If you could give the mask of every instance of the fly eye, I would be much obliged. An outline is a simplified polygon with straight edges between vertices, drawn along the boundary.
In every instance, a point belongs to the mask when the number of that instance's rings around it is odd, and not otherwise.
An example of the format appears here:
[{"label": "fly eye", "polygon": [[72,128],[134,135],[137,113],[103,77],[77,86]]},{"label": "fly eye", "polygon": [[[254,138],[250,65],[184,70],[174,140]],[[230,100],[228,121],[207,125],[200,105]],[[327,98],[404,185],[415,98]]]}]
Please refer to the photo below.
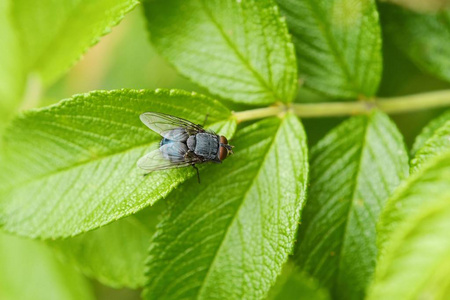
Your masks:
[{"label": "fly eye", "polygon": [[220,145],[219,154],[219,158],[221,161],[227,158],[228,154],[228,150],[225,147],[221,146]]},{"label": "fly eye", "polygon": [[228,144],[228,140],[223,136],[220,136],[220,143],[224,144]]}]

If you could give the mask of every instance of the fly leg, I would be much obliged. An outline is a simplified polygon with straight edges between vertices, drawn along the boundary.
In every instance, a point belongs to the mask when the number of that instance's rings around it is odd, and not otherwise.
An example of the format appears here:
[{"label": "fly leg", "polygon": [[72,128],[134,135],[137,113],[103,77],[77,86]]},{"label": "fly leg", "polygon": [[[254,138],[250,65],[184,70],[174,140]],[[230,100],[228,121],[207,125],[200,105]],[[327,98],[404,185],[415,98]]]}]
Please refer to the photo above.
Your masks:
[{"label": "fly leg", "polygon": [[196,170],[197,174],[198,182],[200,185],[200,178],[199,171],[195,164],[192,164],[192,167]]},{"label": "fly leg", "polygon": [[203,128],[206,124],[209,114],[208,112],[205,116],[205,118],[202,126]]}]

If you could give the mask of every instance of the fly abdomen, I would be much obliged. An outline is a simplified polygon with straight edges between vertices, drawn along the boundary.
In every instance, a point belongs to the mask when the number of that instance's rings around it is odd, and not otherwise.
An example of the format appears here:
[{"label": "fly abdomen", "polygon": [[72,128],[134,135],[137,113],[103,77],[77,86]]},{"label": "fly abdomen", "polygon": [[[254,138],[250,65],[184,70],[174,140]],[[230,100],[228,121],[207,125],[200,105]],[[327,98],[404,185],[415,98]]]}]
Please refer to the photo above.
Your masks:
[{"label": "fly abdomen", "polygon": [[189,135],[185,129],[183,128],[176,128],[166,132],[163,137],[168,140],[180,142],[186,142],[187,138],[188,140]]},{"label": "fly abdomen", "polygon": [[165,138],[162,138],[160,142],[160,147],[173,142],[173,141],[170,140]]},{"label": "fly abdomen", "polygon": [[219,138],[217,135],[205,132],[206,133],[200,133],[196,134],[195,141],[195,148],[194,152],[196,155],[203,156],[205,159],[210,160],[216,160],[219,147]]},{"label": "fly abdomen", "polygon": [[186,142],[189,136],[185,129],[181,128],[176,128],[165,133],[160,143],[160,146],[174,142]]},{"label": "fly abdomen", "polygon": [[168,140],[168,142],[166,143],[159,149],[161,153],[162,157],[172,162],[177,162],[184,161],[184,156],[187,151],[188,151],[187,147],[184,143],[180,142],[176,142]]}]

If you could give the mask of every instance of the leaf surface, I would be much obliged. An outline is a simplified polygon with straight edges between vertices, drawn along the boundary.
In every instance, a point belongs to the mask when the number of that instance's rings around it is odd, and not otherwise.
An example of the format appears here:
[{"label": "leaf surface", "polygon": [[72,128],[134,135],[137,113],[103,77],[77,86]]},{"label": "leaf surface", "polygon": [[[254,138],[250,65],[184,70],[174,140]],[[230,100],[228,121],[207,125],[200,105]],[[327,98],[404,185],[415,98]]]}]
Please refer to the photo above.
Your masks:
[{"label": "leaf surface", "polygon": [[389,246],[393,233],[401,226],[408,223],[407,219],[419,214],[422,210],[426,210],[448,200],[450,196],[450,191],[448,181],[450,169],[449,159],[449,153],[448,151],[434,157],[430,162],[417,170],[395,193],[388,201],[381,215],[377,228],[379,233],[378,240],[378,248],[382,251],[380,256],[382,257],[385,250]]},{"label": "leaf surface", "polygon": [[369,115],[351,118],[334,129],[311,150],[311,176],[308,203],[303,212],[303,218],[299,233],[299,247],[296,252],[297,261],[300,267],[319,280],[322,285],[330,289],[334,297],[341,299],[361,299],[374,270],[377,253],[376,242],[376,225],[380,211],[391,193],[408,173],[408,159],[404,143],[400,134],[395,126],[384,113],[375,111]]},{"label": "leaf surface", "polygon": [[232,143],[235,147],[235,154],[219,165],[214,166],[201,173],[202,183],[200,188],[193,177],[169,196],[170,212],[160,225],[150,248],[148,285],[144,292],[144,299],[258,299],[264,297],[275,280],[293,247],[300,211],[304,201],[308,169],[305,136],[302,126],[294,115],[286,115],[283,120],[276,118],[267,119],[246,127],[238,132]]},{"label": "leaf surface", "polygon": [[165,205],[161,202],[157,202],[155,206],[144,209],[136,214],[124,218],[92,231],[70,238],[49,242],[51,246],[57,249],[67,262],[77,266],[84,274],[101,282],[106,285],[116,288],[126,287],[135,289],[143,286],[145,282],[145,263],[151,238],[156,229],[156,224],[160,219],[160,215]]},{"label": "leaf surface", "polygon": [[322,1],[310,0],[277,0],[283,14],[286,18],[296,50],[299,76],[306,86],[325,94],[340,98],[354,98],[362,96],[370,97],[374,95],[380,82],[382,66],[380,26],[375,1],[371,0],[354,1],[350,0]]},{"label": "leaf surface", "polygon": [[45,245],[36,241],[16,237],[0,232],[0,299],[5,300],[30,299],[37,300],[77,300],[82,299],[91,300],[95,299],[91,286],[74,268],[57,260],[54,253]]},{"label": "leaf surface", "polygon": [[450,292],[450,236],[448,230],[450,226],[450,187],[448,183],[450,176],[450,155],[448,153],[435,159],[433,163],[423,168],[412,176],[408,180],[389,202],[383,214],[379,227],[383,254],[379,261],[373,283],[369,292],[368,299],[419,299],[423,298],[436,299],[447,299]]},{"label": "leaf surface", "polygon": [[434,133],[424,144],[417,152],[415,156],[411,162],[411,172],[415,172],[424,165],[430,162],[435,157],[441,155],[446,152],[450,151],[450,115],[447,114],[442,116],[435,121],[431,126],[437,125],[437,123],[444,121],[444,117],[447,117],[447,121],[443,123],[441,127],[437,128]]},{"label": "leaf surface", "polygon": [[283,271],[277,279],[276,284],[272,287],[266,300],[312,300],[310,299],[319,300],[327,300],[331,298],[326,291],[322,289],[320,289],[317,283],[305,274],[300,272],[294,263],[289,262],[283,266]]},{"label": "leaf surface", "polygon": [[382,16],[387,35],[398,47],[402,51],[418,66],[423,70],[431,74],[444,80],[450,81],[450,48],[447,43],[450,39],[450,9],[442,10],[432,13],[420,13],[411,11],[404,8],[393,5],[383,5]]},{"label": "leaf surface", "polygon": [[198,84],[204,86],[212,93],[233,101],[250,104],[267,104],[279,101],[288,102],[292,100],[296,91],[297,79],[294,50],[284,22],[280,17],[276,5],[270,0],[248,0],[244,1],[228,0],[159,0],[145,2],[144,7],[152,42],[167,59],[182,73]]},{"label": "leaf surface", "polygon": [[140,114],[147,111],[165,112],[201,124],[208,114],[208,124],[230,138],[236,125],[230,111],[218,102],[202,96],[181,91],[167,90],[147,91],[121,90],[117,91],[101,91],[79,95],[47,108],[31,111],[16,119],[4,137],[4,150],[0,178],[0,223],[5,230],[32,237],[52,238],[72,236],[97,227],[138,211],[162,198],[181,182],[195,173],[189,168],[154,172],[144,178],[142,170],[137,168],[136,163],[141,156],[159,146],[160,137],[148,129],[139,119]]},{"label": "leaf surface", "polygon": [[447,111],[441,115],[431,121],[424,127],[420,133],[416,138],[412,147],[411,154],[411,156],[415,156],[415,155],[419,149],[420,150],[431,137],[435,134],[436,130],[437,130],[449,120],[450,120],[450,111]]}]

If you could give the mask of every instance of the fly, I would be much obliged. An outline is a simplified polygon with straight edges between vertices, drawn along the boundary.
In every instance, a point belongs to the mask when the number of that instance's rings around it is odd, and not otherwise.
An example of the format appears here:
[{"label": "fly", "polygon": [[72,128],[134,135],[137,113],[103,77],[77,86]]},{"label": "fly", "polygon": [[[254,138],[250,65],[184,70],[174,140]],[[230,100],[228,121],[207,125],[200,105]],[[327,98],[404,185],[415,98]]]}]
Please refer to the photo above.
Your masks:
[{"label": "fly", "polygon": [[148,173],[155,171],[188,166],[192,166],[197,172],[198,181],[200,182],[199,172],[196,164],[211,162],[220,163],[230,155],[234,146],[229,145],[226,137],[220,136],[213,132],[205,130],[202,126],[180,118],[163,113],[147,112],[140,115],[141,121],[152,130],[162,136],[159,148],[150,152],[138,160],[137,165]]}]

